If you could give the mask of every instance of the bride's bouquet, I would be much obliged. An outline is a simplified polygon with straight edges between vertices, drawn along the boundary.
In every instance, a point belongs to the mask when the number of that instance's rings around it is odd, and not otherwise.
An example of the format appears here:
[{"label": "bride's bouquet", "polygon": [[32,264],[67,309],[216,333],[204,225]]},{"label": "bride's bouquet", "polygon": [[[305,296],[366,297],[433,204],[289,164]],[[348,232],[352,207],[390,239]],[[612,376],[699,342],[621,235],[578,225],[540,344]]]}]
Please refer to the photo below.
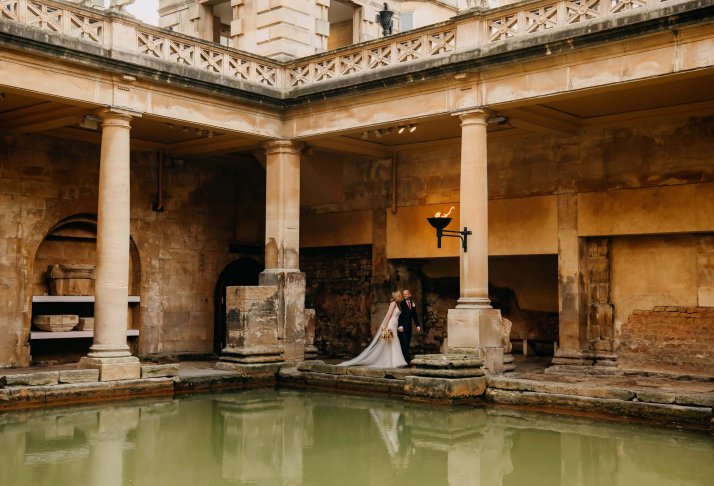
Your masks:
[{"label": "bride's bouquet", "polygon": [[386,341],[390,341],[394,336],[394,334],[392,330],[388,328],[384,328],[381,333],[381,334],[380,338]]}]

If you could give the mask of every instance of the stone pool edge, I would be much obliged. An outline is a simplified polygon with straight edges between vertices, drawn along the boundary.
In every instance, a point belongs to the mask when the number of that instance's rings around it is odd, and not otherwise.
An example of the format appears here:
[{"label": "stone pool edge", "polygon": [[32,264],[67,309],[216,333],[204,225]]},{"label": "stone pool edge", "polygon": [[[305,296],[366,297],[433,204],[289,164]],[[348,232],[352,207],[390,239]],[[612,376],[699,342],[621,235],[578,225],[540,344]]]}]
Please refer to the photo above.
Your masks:
[{"label": "stone pool edge", "polygon": [[[532,409],[556,413],[608,417],[614,419],[623,418],[657,422],[675,426],[683,425],[714,430],[714,394],[696,394],[649,390],[629,390],[625,388],[608,386],[602,387],[539,381],[505,375],[485,375],[481,378],[484,390],[480,393],[472,387],[468,387],[463,395],[444,396],[438,380],[429,382],[422,377],[408,375],[410,370],[371,370],[367,368],[342,368],[330,365],[320,364],[311,368],[285,367],[280,370],[278,377],[278,387],[384,396],[412,401],[442,404],[471,404],[477,406],[502,406]],[[423,387],[436,386],[433,394],[424,393]],[[421,389],[415,391],[413,384],[416,379],[422,382]]]},{"label": "stone pool edge", "polygon": [[[56,382],[44,372],[37,372],[37,384],[0,387],[0,411],[17,410],[74,404],[114,401],[161,396],[170,396],[271,387],[312,390],[380,396],[405,400],[438,404],[459,404],[521,407],[554,413],[595,415],[613,418],[627,418],[664,423],[669,426],[685,425],[714,430],[714,393],[682,393],[658,390],[629,390],[623,387],[599,386],[533,380],[506,375],[454,376],[449,379],[413,375],[414,371],[409,369],[344,368],[317,362],[310,363],[237,366],[232,372],[199,374],[194,376],[176,376],[172,370],[167,374],[175,376],[146,376],[137,380],[72,383]],[[156,366],[155,373],[161,375],[162,369]]]}]

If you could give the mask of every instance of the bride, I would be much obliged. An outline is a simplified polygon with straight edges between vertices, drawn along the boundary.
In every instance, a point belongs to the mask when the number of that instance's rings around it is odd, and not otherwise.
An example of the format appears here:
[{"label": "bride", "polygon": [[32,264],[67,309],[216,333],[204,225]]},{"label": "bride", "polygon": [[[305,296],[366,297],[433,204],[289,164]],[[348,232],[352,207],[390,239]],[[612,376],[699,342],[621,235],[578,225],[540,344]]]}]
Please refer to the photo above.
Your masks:
[{"label": "bride", "polygon": [[402,293],[398,291],[392,293],[392,299],[387,312],[386,316],[369,346],[358,356],[351,360],[338,364],[338,366],[363,366],[385,368],[405,367],[407,364],[403,356],[397,335],[398,319],[400,312],[399,304],[402,299]]}]

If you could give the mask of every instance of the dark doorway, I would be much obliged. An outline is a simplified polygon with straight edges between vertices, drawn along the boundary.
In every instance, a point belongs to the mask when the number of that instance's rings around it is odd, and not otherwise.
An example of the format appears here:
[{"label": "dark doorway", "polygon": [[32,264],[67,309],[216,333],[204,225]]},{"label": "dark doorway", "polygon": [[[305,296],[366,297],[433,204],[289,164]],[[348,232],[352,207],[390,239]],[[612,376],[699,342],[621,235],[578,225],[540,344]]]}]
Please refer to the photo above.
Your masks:
[{"label": "dark doorway", "polygon": [[219,355],[221,351],[226,345],[226,309],[225,304],[226,288],[230,286],[254,286],[259,284],[259,276],[263,269],[263,265],[255,259],[244,257],[236,260],[227,265],[221,273],[216,284],[214,296],[214,352]]}]

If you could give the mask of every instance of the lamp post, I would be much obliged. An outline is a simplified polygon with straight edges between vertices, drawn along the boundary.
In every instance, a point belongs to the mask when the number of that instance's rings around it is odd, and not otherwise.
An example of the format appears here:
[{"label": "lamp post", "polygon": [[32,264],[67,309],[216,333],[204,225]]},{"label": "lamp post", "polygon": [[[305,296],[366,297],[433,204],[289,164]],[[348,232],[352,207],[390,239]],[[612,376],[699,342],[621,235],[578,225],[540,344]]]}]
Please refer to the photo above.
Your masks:
[{"label": "lamp post", "polygon": [[464,252],[467,252],[467,246],[468,236],[473,233],[466,226],[462,231],[448,230],[445,229],[453,219],[449,217],[431,217],[426,219],[430,224],[430,225],[436,229],[437,247],[441,249],[441,241],[442,237],[459,237],[462,243],[462,248]]}]

